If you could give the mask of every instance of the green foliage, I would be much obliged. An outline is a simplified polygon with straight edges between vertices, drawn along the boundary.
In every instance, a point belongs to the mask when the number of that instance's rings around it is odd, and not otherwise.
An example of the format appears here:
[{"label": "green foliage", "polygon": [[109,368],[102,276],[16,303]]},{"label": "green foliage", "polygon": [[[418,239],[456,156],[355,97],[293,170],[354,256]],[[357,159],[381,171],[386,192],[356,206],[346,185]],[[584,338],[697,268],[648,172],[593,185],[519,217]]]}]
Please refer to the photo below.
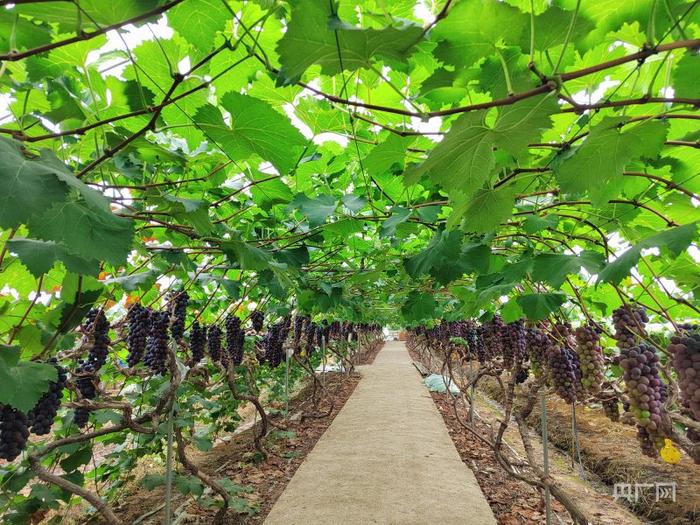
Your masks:
[{"label": "green foliage", "polygon": [[[73,355],[84,343],[76,329],[92,306],[102,306],[117,327],[134,300],[160,307],[167,292],[186,289],[201,323],[210,324],[233,312],[244,320],[258,305],[274,318],[296,310],[321,318],[404,325],[501,313],[505,320],[582,319],[581,305],[605,317],[624,300],[645,304],[654,322],[696,320],[700,311],[697,260],[700,185],[697,115],[698,12],[689,1],[590,2],[467,0],[420,2],[431,12],[426,21],[412,0],[358,1],[185,0],[168,9],[167,2],[81,0],[80,5],[68,2],[10,4],[0,14],[0,344],[9,345],[0,364],[2,402],[28,411],[48,385],[54,369],[38,362],[52,356]],[[190,441],[205,450],[218,432],[234,429],[238,421],[221,392],[197,388],[193,381],[180,391],[197,407],[178,416],[198,425]],[[125,385],[120,399],[140,407],[153,406],[168,384],[163,378],[127,379],[116,365],[127,356],[123,340],[119,339],[103,372],[106,383]],[[98,479],[116,479],[142,455],[162,453],[161,433],[118,450],[93,473]],[[16,522],[45,506],[59,506],[67,494],[51,490],[21,491],[24,478],[17,469],[12,507]],[[89,449],[77,447],[51,456],[80,485]],[[119,420],[120,412],[100,409],[90,416],[98,428]],[[179,489],[200,496],[196,480],[182,475]],[[123,26],[120,39],[92,33],[111,25]],[[255,382],[278,384],[281,376],[256,370]],[[232,504],[248,513],[247,503],[232,490]],[[71,435],[71,418],[58,425],[59,435]],[[105,436],[101,444],[120,447],[119,436]]]}]

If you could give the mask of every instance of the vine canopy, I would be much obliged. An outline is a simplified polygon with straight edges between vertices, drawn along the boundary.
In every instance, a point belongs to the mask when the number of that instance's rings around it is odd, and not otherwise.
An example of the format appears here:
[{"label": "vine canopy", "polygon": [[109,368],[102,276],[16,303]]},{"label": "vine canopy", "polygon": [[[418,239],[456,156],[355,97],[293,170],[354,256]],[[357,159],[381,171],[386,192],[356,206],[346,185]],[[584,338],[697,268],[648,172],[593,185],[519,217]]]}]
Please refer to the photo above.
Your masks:
[{"label": "vine canopy", "polygon": [[[72,330],[94,302],[104,303],[117,315],[134,300],[154,301],[169,289],[189,288],[193,303],[206,316],[265,302],[281,311],[294,307],[313,315],[401,324],[488,314],[500,309],[504,319],[607,315],[624,301],[638,300],[661,322],[698,317],[699,128],[700,14],[695,1],[647,0],[629,2],[514,0],[315,0],[13,1],[0,8],[0,331],[4,345],[19,345],[25,357],[37,358],[73,345]],[[0,371],[23,372],[9,360]]]}]

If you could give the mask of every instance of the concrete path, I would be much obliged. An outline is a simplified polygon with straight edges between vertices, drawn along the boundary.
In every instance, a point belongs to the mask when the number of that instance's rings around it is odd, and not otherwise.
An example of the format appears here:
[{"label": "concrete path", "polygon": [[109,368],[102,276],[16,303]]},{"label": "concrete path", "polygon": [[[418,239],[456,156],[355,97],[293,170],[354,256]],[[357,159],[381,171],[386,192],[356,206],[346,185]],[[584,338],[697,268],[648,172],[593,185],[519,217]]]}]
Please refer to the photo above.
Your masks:
[{"label": "concrete path", "polygon": [[379,524],[386,525],[423,524],[495,525],[493,514],[472,472],[462,462],[453,444],[442,419],[411,361],[403,342],[388,342],[372,364],[360,368],[363,377],[344,407],[299,468],[265,521],[265,525],[334,525]]}]

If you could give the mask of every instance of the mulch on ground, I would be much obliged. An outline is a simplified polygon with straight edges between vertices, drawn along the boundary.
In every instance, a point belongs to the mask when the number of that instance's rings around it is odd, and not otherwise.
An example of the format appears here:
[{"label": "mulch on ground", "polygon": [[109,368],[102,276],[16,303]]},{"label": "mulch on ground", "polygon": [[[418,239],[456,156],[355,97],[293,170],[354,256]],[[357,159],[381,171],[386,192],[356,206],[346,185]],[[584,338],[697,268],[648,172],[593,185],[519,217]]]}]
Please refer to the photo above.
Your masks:
[{"label": "mulch on ground", "polygon": [[[454,415],[452,398],[447,394],[432,392],[432,397],[447,427],[454,444],[462,460],[474,473],[480,486],[488,501],[499,525],[529,525],[542,523],[545,517],[543,501],[538,491],[529,485],[508,476],[498,463],[490,447],[465,430]],[[478,421],[474,421],[474,426],[487,436],[490,429]],[[566,515],[566,510],[554,500],[553,509],[562,517]],[[465,409],[460,418],[466,419],[467,414]]]}]

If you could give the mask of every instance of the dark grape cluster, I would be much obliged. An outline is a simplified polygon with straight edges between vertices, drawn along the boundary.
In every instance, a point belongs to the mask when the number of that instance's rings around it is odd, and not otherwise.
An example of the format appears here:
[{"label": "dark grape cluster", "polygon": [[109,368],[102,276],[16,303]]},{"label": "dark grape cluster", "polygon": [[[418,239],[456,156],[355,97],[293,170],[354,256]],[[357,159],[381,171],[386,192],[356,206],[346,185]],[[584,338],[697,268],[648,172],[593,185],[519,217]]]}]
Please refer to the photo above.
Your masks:
[{"label": "dark grape cluster", "polygon": [[646,442],[651,441],[659,446],[663,443],[664,433],[662,429],[662,384],[658,371],[659,359],[653,347],[643,344],[623,349],[620,364],[624,372],[624,378],[630,411],[634,417],[637,424],[642,430],[639,435],[643,450],[647,446]]},{"label": "dark grape cluster", "polygon": [[83,331],[86,336],[88,343],[88,356],[87,361],[92,364],[97,372],[106,362],[110,344],[109,333],[110,325],[102,309],[93,309],[89,312],[83,327]]},{"label": "dark grape cluster", "polygon": [[614,396],[608,396],[601,399],[601,403],[605,414],[610,420],[614,422],[619,422],[620,418],[619,404],[617,398]]},{"label": "dark grape cluster", "polygon": [[262,344],[264,351],[264,360],[268,363],[270,367],[275,368],[279,366],[284,359],[284,343],[288,334],[290,326],[290,318],[287,317],[273,325],[263,338]]},{"label": "dark grape cluster", "polygon": [[485,330],[484,335],[484,341],[488,358],[491,359],[497,356],[503,355],[503,335],[505,326],[500,316],[496,315],[492,320],[484,325]]},{"label": "dark grape cluster", "polygon": [[600,331],[591,324],[578,327],[575,332],[577,348],[577,353],[581,363],[582,383],[587,392],[594,393],[599,392],[604,379],[604,357],[602,348],[600,344]]},{"label": "dark grape cluster", "polygon": [[305,348],[307,356],[311,356],[316,346],[318,341],[317,334],[317,325],[309,319],[306,329],[306,335]]},{"label": "dark grape cluster", "polygon": [[212,361],[219,362],[223,359],[222,344],[222,329],[216,325],[213,325],[208,328],[207,340],[209,355]]},{"label": "dark grape cluster", "polygon": [[[94,399],[97,395],[97,383],[98,379],[95,366],[91,363],[81,361],[74,375],[74,380],[76,388],[82,400],[89,400]],[[79,407],[74,410],[74,421],[79,428],[84,428],[87,424],[89,417],[90,409],[86,407]]]},{"label": "dark grape cluster", "polygon": [[577,386],[576,366],[573,357],[575,355],[573,351],[552,341],[548,349],[548,364],[550,380],[556,392],[562,399],[568,403],[572,403],[576,401]]},{"label": "dark grape cluster", "polygon": [[471,340],[470,338],[470,347],[476,355],[479,363],[484,364],[488,361],[489,355],[484,341],[485,335],[485,329],[481,324],[474,329],[473,335]]},{"label": "dark grape cluster", "polygon": [[[304,316],[298,314],[294,316],[293,325],[293,347],[296,353],[300,352],[299,351],[301,339],[308,319]],[[339,337],[342,337],[344,330],[344,326],[341,326],[339,334]]]},{"label": "dark grape cluster", "polygon": [[575,377],[575,381],[574,385],[577,393],[577,396],[581,397],[584,391],[582,381],[582,377],[581,363],[579,357],[573,349],[568,346],[564,346],[564,351],[568,354],[569,358],[572,363]]},{"label": "dark grape cluster", "polygon": [[196,320],[192,323],[190,331],[190,349],[191,355],[190,362],[190,366],[193,366],[198,363],[204,358],[205,348],[207,341],[206,329]]},{"label": "dark grape cluster", "polygon": [[140,362],[146,350],[147,340],[150,328],[150,322],[151,312],[148,308],[144,307],[139,304],[134,304],[129,310],[127,314],[128,329],[127,342],[128,352],[127,363],[131,368]]},{"label": "dark grape cluster", "polygon": [[250,318],[251,324],[253,328],[256,332],[262,332],[264,325],[264,315],[260,310],[256,310],[250,314]]},{"label": "dark grape cluster", "polygon": [[49,433],[61,403],[63,392],[67,379],[67,374],[66,369],[57,364],[55,358],[48,361],[56,368],[57,374],[57,380],[49,382],[49,388],[47,392],[43,394],[37,403],[28,413],[28,423],[33,433],[37,435],[45,435]]},{"label": "dark grape cluster", "polygon": [[614,311],[612,315],[615,332],[614,336],[620,349],[631,348],[644,338],[645,334],[645,326],[648,321],[648,317],[644,308],[640,306],[624,305]]},{"label": "dark grape cluster", "polygon": [[521,384],[525,382],[528,378],[529,376],[529,368],[525,367],[520,367],[522,368],[519,368],[515,376],[515,380],[516,384]]},{"label": "dark grape cluster", "polygon": [[22,412],[8,405],[0,404],[0,458],[11,462],[19,456],[26,446],[28,438],[30,433],[28,427],[29,422],[27,416]]},{"label": "dark grape cluster", "polygon": [[168,346],[169,342],[168,331],[170,316],[167,312],[153,312],[151,315],[151,324],[147,340],[144,362],[154,374],[163,374],[167,371],[168,365]]},{"label": "dark grape cluster", "polygon": [[520,364],[525,360],[527,352],[526,335],[526,330],[522,321],[518,320],[504,326],[503,331],[503,358],[504,368],[511,369],[514,363]]},{"label": "dark grape cluster", "polygon": [[541,377],[544,369],[547,365],[548,361],[548,349],[552,343],[549,335],[537,327],[532,327],[527,330],[526,337],[527,346],[530,363],[532,371],[535,377]]},{"label": "dark grape cluster", "polygon": [[700,421],[700,331],[691,329],[683,331],[672,338],[668,348],[673,357],[673,366],[678,376],[678,380],[683,403],[690,411],[696,420]]},{"label": "dark grape cluster", "polygon": [[185,329],[186,313],[187,306],[189,302],[189,296],[185,290],[175,295],[169,306],[170,316],[169,323],[172,336],[176,341],[181,341],[184,336]]},{"label": "dark grape cluster", "polygon": [[226,337],[226,346],[229,357],[233,365],[237,366],[241,364],[243,360],[245,338],[245,334],[241,326],[241,322],[239,318],[233,315],[229,315],[225,321]]}]

